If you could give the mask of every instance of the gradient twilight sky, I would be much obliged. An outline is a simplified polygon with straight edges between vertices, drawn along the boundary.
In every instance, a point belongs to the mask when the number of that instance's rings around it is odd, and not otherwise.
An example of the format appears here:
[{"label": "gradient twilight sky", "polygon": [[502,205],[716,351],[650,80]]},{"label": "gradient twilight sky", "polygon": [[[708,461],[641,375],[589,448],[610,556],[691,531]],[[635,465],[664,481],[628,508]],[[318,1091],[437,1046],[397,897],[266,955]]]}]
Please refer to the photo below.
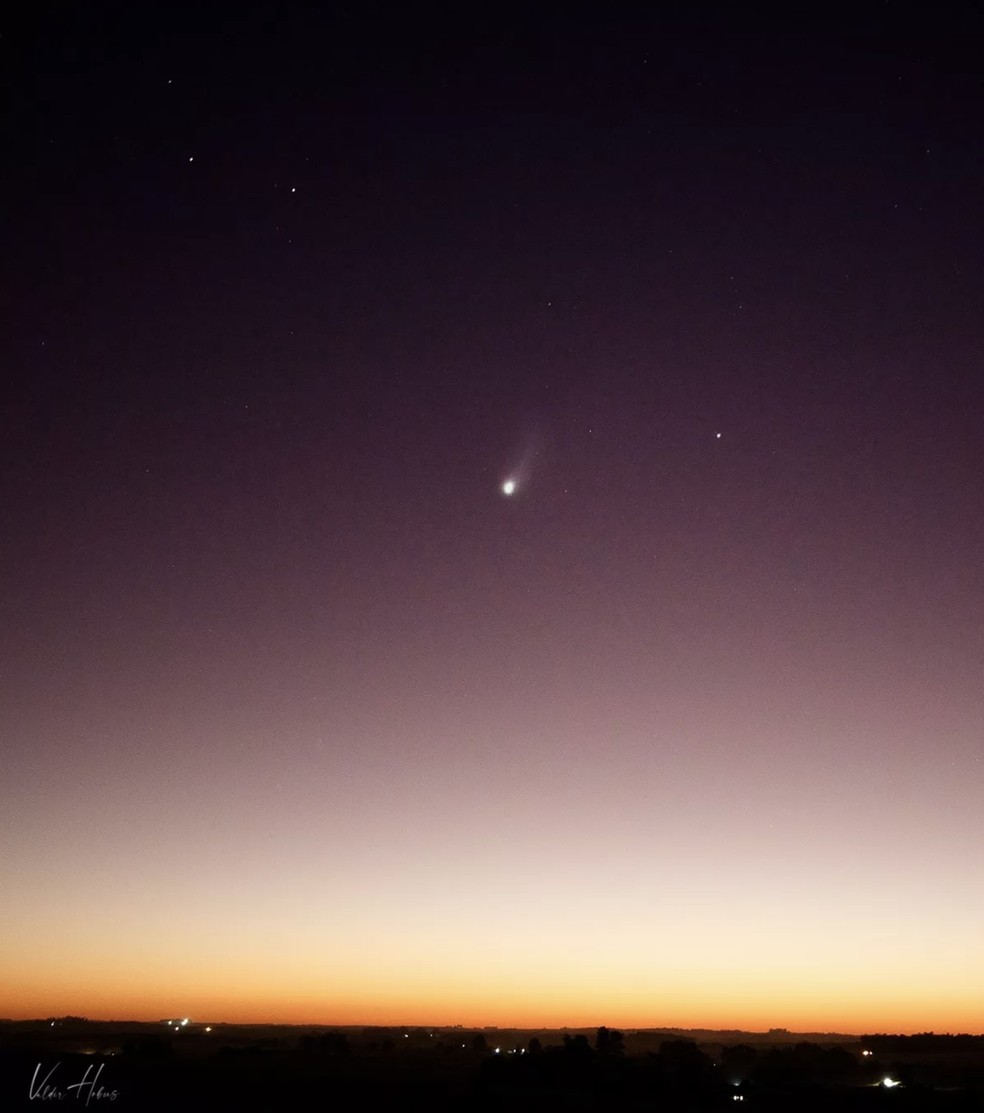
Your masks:
[{"label": "gradient twilight sky", "polygon": [[0,656],[0,1016],[191,1017],[225,1020],[984,1031],[984,163],[981,20],[907,27],[893,8],[811,28],[620,13],[618,4],[459,14],[315,12],[280,4],[248,16],[93,3],[5,32],[6,129]]}]

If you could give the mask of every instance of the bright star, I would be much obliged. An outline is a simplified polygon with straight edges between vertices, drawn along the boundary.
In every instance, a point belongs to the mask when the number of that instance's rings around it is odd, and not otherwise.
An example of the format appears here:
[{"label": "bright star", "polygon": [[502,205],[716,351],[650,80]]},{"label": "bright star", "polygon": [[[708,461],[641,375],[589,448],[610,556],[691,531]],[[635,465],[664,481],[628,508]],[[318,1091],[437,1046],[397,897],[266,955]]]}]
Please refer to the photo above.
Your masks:
[{"label": "bright star", "polygon": [[516,491],[516,482],[512,479],[507,479],[502,486],[502,491],[506,496],[510,496]]}]

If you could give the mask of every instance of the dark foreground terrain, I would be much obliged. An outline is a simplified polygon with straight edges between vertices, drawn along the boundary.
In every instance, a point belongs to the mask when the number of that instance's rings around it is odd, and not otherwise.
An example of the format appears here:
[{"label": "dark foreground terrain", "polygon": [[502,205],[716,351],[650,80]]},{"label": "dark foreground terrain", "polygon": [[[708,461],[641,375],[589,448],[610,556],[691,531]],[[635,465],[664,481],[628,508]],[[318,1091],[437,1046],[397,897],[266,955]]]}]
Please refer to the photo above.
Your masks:
[{"label": "dark foreground terrain", "polygon": [[984,1036],[803,1036],[775,1030],[767,1034],[657,1031],[619,1032],[610,1029],[550,1031],[444,1028],[344,1029],[274,1026],[203,1025],[179,1020],[156,1024],[91,1022],[77,1017],[28,1022],[0,1022],[0,1110],[52,1108],[125,1111],[274,1110],[599,1110],[712,1111],[984,1110]]}]

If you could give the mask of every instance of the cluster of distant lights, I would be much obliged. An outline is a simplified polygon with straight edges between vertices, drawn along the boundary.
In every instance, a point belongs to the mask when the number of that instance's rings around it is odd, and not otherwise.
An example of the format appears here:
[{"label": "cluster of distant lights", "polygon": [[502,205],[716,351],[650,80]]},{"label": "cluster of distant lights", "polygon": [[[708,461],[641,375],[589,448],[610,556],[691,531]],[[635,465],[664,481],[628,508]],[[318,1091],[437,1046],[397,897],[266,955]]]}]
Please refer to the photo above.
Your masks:
[{"label": "cluster of distant lights", "polygon": [[[179,1021],[173,1020],[168,1020],[164,1021],[165,1026],[179,1032],[190,1024],[190,1018],[185,1018]],[[211,1033],[213,1027],[209,1026],[205,1026],[202,1030],[206,1033]]]},{"label": "cluster of distant lights", "polygon": [[[527,1054],[527,1048],[512,1048],[510,1049],[506,1049],[506,1054]],[[502,1053],[502,1047],[495,1047],[492,1053],[497,1055]],[[403,1033],[404,1039],[409,1039],[409,1033]],[[428,1033],[428,1038],[434,1038],[434,1033]],[[462,1042],[461,1047],[465,1048],[466,1044]]]},{"label": "cluster of distant lights", "polygon": [[[893,1089],[902,1085],[900,1081],[889,1076],[885,1076],[876,1084],[888,1089]],[[869,1058],[873,1056],[874,1052],[868,1048],[861,1051],[862,1057]]]}]

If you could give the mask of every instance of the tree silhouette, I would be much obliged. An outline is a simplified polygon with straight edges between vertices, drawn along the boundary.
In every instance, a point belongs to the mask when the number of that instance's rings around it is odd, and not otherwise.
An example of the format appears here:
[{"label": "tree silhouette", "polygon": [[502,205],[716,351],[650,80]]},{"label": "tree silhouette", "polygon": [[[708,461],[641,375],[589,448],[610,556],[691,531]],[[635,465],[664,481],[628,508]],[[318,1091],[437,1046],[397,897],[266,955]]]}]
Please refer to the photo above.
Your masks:
[{"label": "tree silhouette", "polygon": [[625,1051],[623,1034],[619,1031],[602,1026],[597,1029],[595,1047],[600,1055],[607,1057],[622,1056]]},{"label": "tree silhouette", "polygon": [[583,1033],[572,1037],[566,1034],[563,1038],[564,1053],[572,1060],[581,1063],[590,1061],[593,1053],[587,1038]]},{"label": "tree silhouette", "polygon": [[665,1068],[673,1072],[690,1076],[695,1076],[706,1072],[711,1065],[711,1061],[708,1055],[701,1051],[695,1041],[680,1039],[663,1042],[660,1046],[659,1055]]}]

